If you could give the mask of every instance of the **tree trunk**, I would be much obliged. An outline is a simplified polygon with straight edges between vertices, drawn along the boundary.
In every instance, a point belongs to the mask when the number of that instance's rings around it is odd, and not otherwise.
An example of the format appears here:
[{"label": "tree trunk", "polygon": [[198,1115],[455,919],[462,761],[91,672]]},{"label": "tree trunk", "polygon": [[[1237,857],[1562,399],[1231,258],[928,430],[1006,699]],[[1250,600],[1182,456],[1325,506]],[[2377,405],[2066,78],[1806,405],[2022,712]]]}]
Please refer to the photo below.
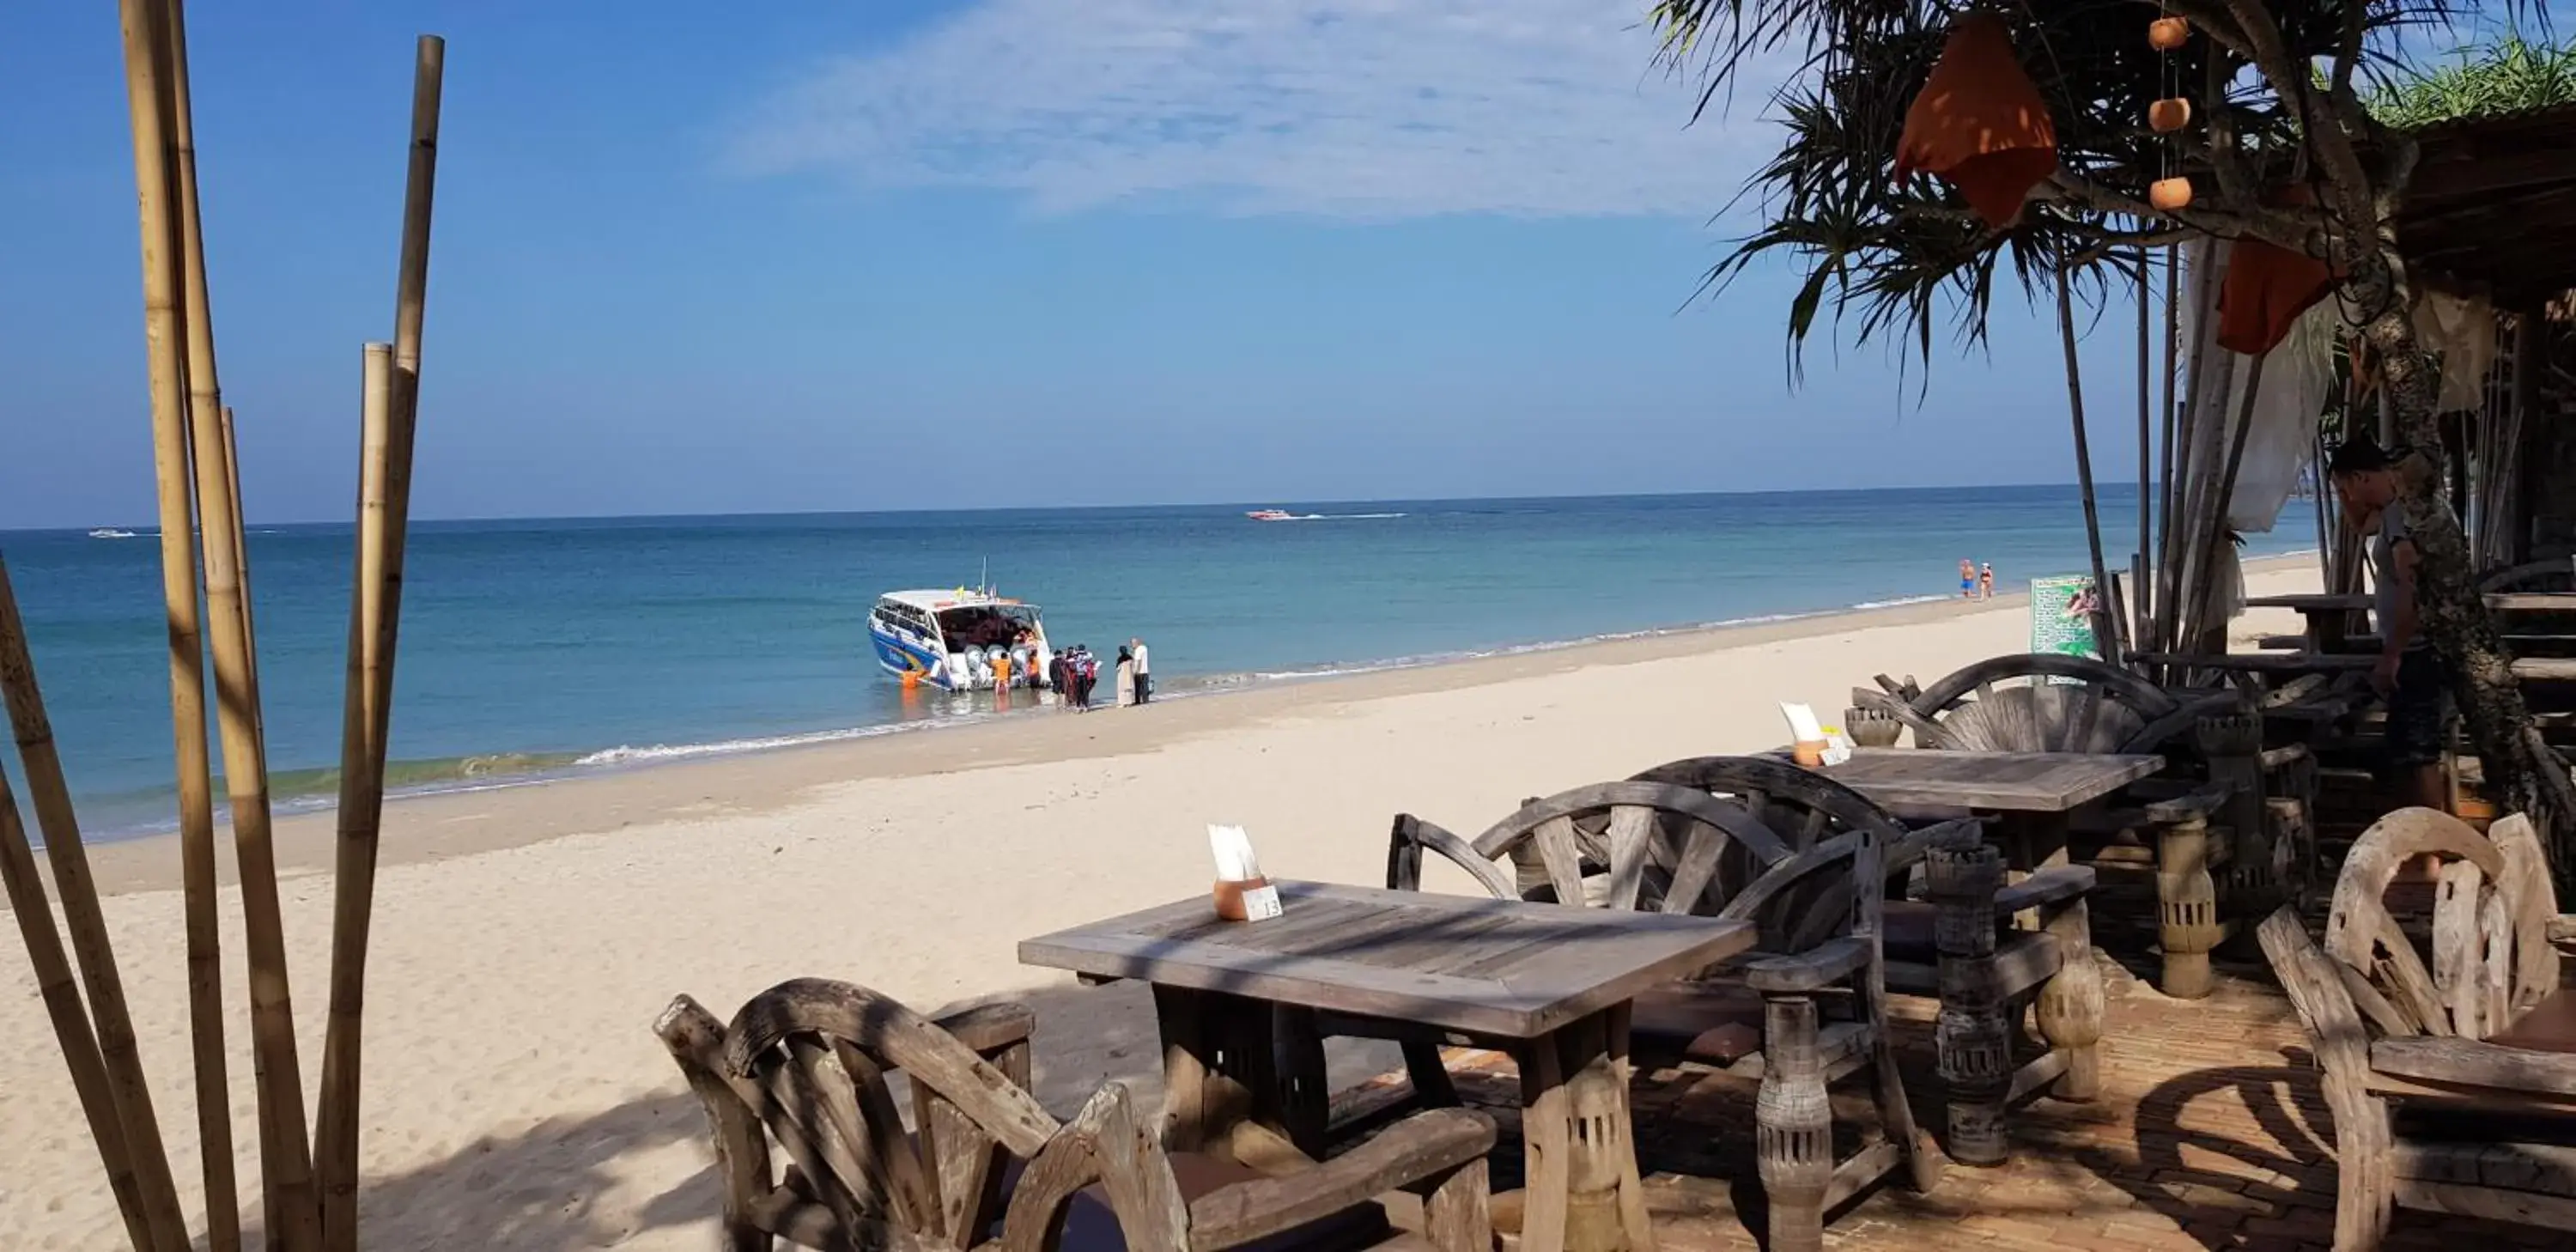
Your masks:
[{"label": "tree trunk", "polygon": [[2437,374],[2418,342],[2404,296],[2384,258],[2366,250],[2354,257],[2345,288],[2359,308],[2382,310],[2360,329],[2382,364],[2383,382],[2401,436],[2412,450],[2402,467],[2401,507],[2420,556],[2415,594],[2422,631],[2450,669],[2455,697],[2483,767],[2487,788],[2510,810],[2526,813],[2545,832],[2553,876],[2561,901],[2576,901],[2576,796],[2564,764],[2542,738],[2525,705],[2506,652],[2477,587],[2477,576],[2460,522],[2444,498],[2443,443],[2437,420]]}]

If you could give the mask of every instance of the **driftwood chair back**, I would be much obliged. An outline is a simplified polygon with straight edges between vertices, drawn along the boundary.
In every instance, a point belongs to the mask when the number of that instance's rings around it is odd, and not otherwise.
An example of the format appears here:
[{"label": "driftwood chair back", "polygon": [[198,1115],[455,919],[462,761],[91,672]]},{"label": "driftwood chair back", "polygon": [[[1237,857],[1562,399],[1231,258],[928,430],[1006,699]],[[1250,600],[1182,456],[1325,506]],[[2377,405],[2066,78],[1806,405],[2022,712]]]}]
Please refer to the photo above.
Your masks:
[{"label": "driftwood chair back", "polygon": [[2481,574],[2478,580],[2478,590],[2483,593],[2526,592],[2563,592],[2576,589],[2576,569],[2565,559],[2532,562],[2497,569]]},{"label": "driftwood chair back", "polygon": [[[1035,1156],[1061,1128],[1025,1089],[1030,1011],[1007,1005],[970,1011],[935,1023],[867,987],[804,978],[779,985],[751,1000],[725,1025],[687,995],[676,998],[654,1025],[710,1116],[725,1193],[724,1212],[729,1246],[767,1246],[771,1234],[807,1246],[901,1246],[926,1242],[964,1248],[979,1244],[998,1214],[1004,1163]],[[887,1079],[898,1071],[908,1078],[921,1134],[908,1135]],[[772,1173],[772,1144],[788,1158],[783,1176]]]},{"label": "driftwood chair back", "polygon": [[1877,707],[1915,731],[1916,746],[1972,751],[2040,751],[2106,753],[2153,751],[2192,728],[2198,717],[2233,698],[2220,692],[2187,705],[2157,685],[2119,666],[2072,655],[2031,653],[1995,657],[1965,667],[1908,698],[1889,693],[1868,699],[1864,707]]},{"label": "driftwood chair back", "polygon": [[[1074,1242],[1097,1248],[1108,1226],[1095,1211],[1104,1204],[1118,1240],[1133,1252],[1211,1252],[1263,1241],[1272,1249],[1362,1245],[1387,1229],[1371,1198],[1399,1188],[1423,1194],[1427,1240],[1439,1252],[1490,1252],[1485,1159],[1496,1133],[1483,1115],[1453,1108],[1415,1115],[1328,1162],[1282,1176],[1198,1171],[1195,1187],[1186,1187],[1156,1128],[1160,1117],[1136,1104],[1123,1083],[1105,1083],[1070,1122],[1057,1123],[1026,1090],[1031,1011],[1016,1005],[988,1006],[931,1021],[867,987],[802,978],[763,992],[724,1025],[684,994],[654,1024],[710,1117],[723,1191],[723,1246],[730,1252],[767,1252],[775,1237],[816,1249],[908,1249],[912,1252],[1053,1252]],[[888,1079],[899,1071],[909,1081],[916,1117],[908,1134]],[[783,1172],[772,1169],[772,1145],[789,1159]]]},{"label": "driftwood chair back", "polygon": [[1762,870],[1791,856],[1791,847],[1744,808],[1685,786],[1633,781],[1589,785],[1527,803],[1470,840],[1408,813],[1396,817],[1391,837],[1388,883],[1393,890],[1420,889],[1423,850],[1429,849],[1461,869],[1494,897],[1679,913],[1710,912]]},{"label": "driftwood chair back", "polygon": [[[1675,785],[1737,801],[1790,841],[1794,849],[1805,850],[1838,833],[1870,832],[1890,851],[1907,833],[1905,824],[1875,802],[1833,778],[1772,756],[1709,756],[1675,760],[1639,773],[1632,780]],[[1891,873],[1903,870],[1904,865],[1890,865]]]},{"label": "driftwood chair back", "polygon": [[[2531,824],[2518,814],[2497,821],[2486,834],[2433,809],[2410,809],[2388,814],[2351,847],[2334,894],[2322,944],[2312,942],[2298,914],[2284,907],[2259,929],[2262,946],[2310,1037],[2335,1125],[2340,1171],[2336,1248],[2366,1250],[2386,1235],[2393,1205],[2569,1225],[2576,1222],[2576,1006],[2560,988],[2559,919],[2541,846]],[[2404,925],[2387,904],[2400,869],[2424,857],[2440,866],[2431,886],[2429,927]]]}]

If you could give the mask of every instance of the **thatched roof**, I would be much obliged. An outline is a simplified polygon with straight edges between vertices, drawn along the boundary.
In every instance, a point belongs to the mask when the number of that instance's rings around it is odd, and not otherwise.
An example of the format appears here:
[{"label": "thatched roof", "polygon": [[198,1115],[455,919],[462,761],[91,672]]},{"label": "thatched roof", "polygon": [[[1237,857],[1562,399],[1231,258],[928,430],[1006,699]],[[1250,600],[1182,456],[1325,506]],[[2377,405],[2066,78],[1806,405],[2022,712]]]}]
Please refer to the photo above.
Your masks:
[{"label": "thatched roof", "polygon": [[2396,223],[2400,251],[2414,268],[2417,281],[2460,294],[2484,294],[2508,311],[2536,308],[2576,286],[2576,104],[2439,124],[2414,132],[2420,158]]}]

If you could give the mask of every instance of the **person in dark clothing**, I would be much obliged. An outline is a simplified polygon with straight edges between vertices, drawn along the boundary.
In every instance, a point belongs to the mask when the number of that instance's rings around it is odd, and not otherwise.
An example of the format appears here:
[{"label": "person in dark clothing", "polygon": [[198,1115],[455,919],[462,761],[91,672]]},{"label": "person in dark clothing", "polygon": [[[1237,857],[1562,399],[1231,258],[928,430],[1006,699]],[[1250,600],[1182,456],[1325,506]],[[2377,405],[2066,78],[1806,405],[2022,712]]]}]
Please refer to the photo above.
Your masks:
[{"label": "person in dark clothing", "polygon": [[1062,698],[1069,699],[1070,691],[1067,679],[1068,664],[1065,650],[1059,649],[1053,653],[1048,665],[1048,686]]},{"label": "person in dark clothing", "polygon": [[2452,716],[2449,669],[2422,631],[2415,590],[2420,555],[2403,515],[2397,469],[2401,454],[2381,449],[2363,437],[2341,443],[2329,459],[2329,476],[2338,493],[2347,522],[2367,535],[2375,598],[2372,620],[2382,638],[2382,651],[2371,673],[2371,683],[2387,702],[2383,744],[2388,785],[2400,803],[2447,811],[2449,790],[2441,767]]}]

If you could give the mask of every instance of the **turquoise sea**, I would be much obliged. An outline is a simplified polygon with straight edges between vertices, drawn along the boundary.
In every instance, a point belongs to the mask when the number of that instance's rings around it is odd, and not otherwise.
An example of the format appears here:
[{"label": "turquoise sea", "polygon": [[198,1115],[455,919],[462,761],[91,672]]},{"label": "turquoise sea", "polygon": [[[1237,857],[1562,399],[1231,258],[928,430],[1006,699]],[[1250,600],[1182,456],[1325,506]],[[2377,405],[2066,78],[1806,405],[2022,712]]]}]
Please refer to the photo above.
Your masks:
[{"label": "turquoise sea", "polygon": [[[870,660],[863,617],[879,591],[990,582],[1044,607],[1051,639],[1108,654],[1131,635],[1150,641],[1161,694],[1178,699],[1241,686],[1628,634],[1953,595],[1961,557],[1993,563],[2000,591],[2086,566],[2080,503],[2071,485],[1643,497],[1361,502],[828,515],[421,522],[412,529],[393,732],[394,784],[410,789],[456,787],[915,729],[995,716],[986,698],[905,698]],[[78,531],[0,532],[86,828],[111,837],[170,825],[170,740],[156,542],[142,526],[129,538]],[[350,565],[347,525],[256,527],[248,539],[274,788],[282,807],[325,805],[333,791]],[[2250,536],[2248,555],[2313,548],[2313,514],[2295,500],[2271,535]],[[2124,566],[2136,527],[2133,485],[2103,496],[2112,562]],[[1252,523],[1245,509],[1274,506],[1318,517],[1289,523]]]}]

